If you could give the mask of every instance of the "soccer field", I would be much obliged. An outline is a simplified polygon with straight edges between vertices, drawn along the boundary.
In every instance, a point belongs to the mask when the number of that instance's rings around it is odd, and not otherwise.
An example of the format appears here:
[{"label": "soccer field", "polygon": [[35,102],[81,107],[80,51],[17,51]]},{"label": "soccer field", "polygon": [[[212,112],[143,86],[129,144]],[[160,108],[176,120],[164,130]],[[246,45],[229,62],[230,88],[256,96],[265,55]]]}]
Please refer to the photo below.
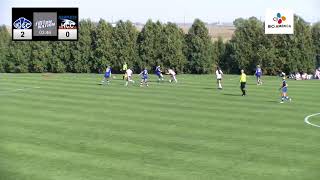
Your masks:
[{"label": "soccer field", "polygon": [[[247,96],[242,98],[239,86],[239,77],[230,75],[224,78],[222,91],[217,90],[214,75],[178,75],[178,84],[170,84],[166,76],[166,82],[158,84],[154,75],[151,75],[150,87],[139,87],[139,77],[135,77],[136,82],[135,86],[125,87],[121,75],[117,75],[108,87],[99,85],[103,75],[91,74],[0,74],[0,180],[89,180],[124,179],[137,180],[152,179],[175,180],[271,180],[318,180],[320,176],[320,128],[306,124],[303,119],[308,115],[319,113],[320,97],[319,93],[320,81],[294,81],[288,80],[289,94],[292,98],[292,103],[279,104],[281,79],[276,77],[264,77],[264,85],[256,86],[254,77],[248,77]],[[320,115],[309,118],[310,122],[320,125]]]}]

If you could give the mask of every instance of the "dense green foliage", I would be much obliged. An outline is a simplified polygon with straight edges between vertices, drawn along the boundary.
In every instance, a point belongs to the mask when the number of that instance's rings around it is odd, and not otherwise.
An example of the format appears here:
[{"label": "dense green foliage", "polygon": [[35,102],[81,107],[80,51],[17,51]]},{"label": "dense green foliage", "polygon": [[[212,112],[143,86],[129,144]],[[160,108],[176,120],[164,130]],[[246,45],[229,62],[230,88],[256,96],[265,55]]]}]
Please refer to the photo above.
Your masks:
[{"label": "dense green foliage", "polygon": [[203,22],[202,22],[198,19],[196,19],[193,24],[188,33],[186,36],[187,50],[186,56],[188,61],[188,64],[187,69],[192,73],[199,73],[199,74],[211,72],[209,71],[212,70],[211,65],[215,63],[216,62],[212,62],[212,56],[211,49],[212,51],[211,45],[211,41],[209,35],[208,30]]},{"label": "dense green foliage", "polygon": [[[148,88],[141,88],[137,82],[134,86],[125,87],[121,77],[116,74],[116,79],[111,81],[110,86],[97,86],[103,75],[89,74],[1,74],[0,89],[0,158],[0,180],[175,180],[318,180],[320,176],[319,165],[320,150],[319,137],[319,128],[304,123],[304,117],[320,111],[316,103],[320,101],[318,81],[289,81],[289,94],[294,100],[290,103],[280,104],[278,90],[281,80],[275,77],[264,77],[264,85],[256,86],[254,77],[248,76],[248,97],[242,97],[238,85],[238,76],[225,76],[223,83],[224,87],[222,91],[215,90],[215,81],[212,75],[178,75],[178,84],[170,84],[166,81],[158,84],[154,75],[150,76],[150,84]],[[309,118],[312,123],[320,125],[320,115]],[[135,74],[134,80],[141,79]]]},{"label": "dense green foliage", "polygon": [[312,35],[313,43],[315,48],[315,52],[317,56],[316,62],[317,66],[320,66],[320,22],[316,24],[312,27]]},{"label": "dense green foliage", "polygon": [[166,68],[173,68],[179,73],[192,73],[201,74],[213,72],[215,66],[221,66],[226,73],[238,73],[240,69],[245,69],[248,74],[253,73],[256,65],[260,63],[265,74],[274,75],[281,71],[290,72],[300,71],[311,72],[320,62],[320,23],[311,26],[301,18],[296,16],[295,18],[294,35],[264,35],[264,23],[254,17],[247,19],[237,19],[233,22],[236,28],[234,35],[230,41],[225,42],[220,38],[215,42],[211,41],[206,24],[198,19],[196,19],[186,35],[176,24],[170,23],[165,24],[149,20],[140,32],[136,28],[130,21],[119,21],[114,28],[102,18],[97,24],[87,19],[80,22],[79,37],[78,42],[12,42],[10,35],[4,26],[0,26],[0,72],[74,72],[78,73],[101,72],[107,65],[111,65],[114,72],[119,72],[123,63],[127,62],[129,67],[133,68],[136,72],[145,67],[153,71],[155,66],[160,65]]},{"label": "dense green foliage", "polygon": [[262,65],[265,74],[276,74],[284,70],[286,73],[299,71],[312,72],[315,67],[315,60],[316,56],[315,51],[320,48],[315,46],[320,40],[312,37],[311,28],[303,19],[296,16],[294,22],[294,35],[268,35],[264,34],[264,24],[255,17],[249,18],[248,20],[240,19],[235,20],[236,31],[231,41],[227,43],[227,47],[225,59],[221,61],[221,66],[225,68],[228,72],[235,72],[240,69],[245,69],[248,73],[253,73],[257,64]]}]

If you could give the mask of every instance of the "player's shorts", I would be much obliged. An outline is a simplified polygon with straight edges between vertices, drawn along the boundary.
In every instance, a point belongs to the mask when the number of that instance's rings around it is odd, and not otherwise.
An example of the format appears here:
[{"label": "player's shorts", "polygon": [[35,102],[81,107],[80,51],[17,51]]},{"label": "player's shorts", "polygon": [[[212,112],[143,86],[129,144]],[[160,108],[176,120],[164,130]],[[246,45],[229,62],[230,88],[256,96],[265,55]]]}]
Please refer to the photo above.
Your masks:
[{"label": "player's shorts", "polygon": [[148,76],[143,76],[141,77],[143,80],[147,80],[148,78]]},{"label": "player's shorts", "polygon": [[158,72],[160,73],[156,73],[156,74],[159,78],[163,77],[162,73]]},{"label": "player's shorts", "polygon": [[256,73],[256,77],[259,78],[261,77],[261,73]]},{"label": "player's shorts", "polygon": [[283,87],[282,89],[282,93],[287,93],[287,87]]},{"label": "player's shorts", "polygon": [[110,78],[110,74],[105,74],[104,77],[106,78]]},{"label": "player's shorts", "polygon": [[245,89],[246,83],[247,82],[241,82],[240,87],[241,89]]},{"label": "player's shorts", "polygon": [[222,79],[221,78],[217,78],[217,81],[221,81]]}]

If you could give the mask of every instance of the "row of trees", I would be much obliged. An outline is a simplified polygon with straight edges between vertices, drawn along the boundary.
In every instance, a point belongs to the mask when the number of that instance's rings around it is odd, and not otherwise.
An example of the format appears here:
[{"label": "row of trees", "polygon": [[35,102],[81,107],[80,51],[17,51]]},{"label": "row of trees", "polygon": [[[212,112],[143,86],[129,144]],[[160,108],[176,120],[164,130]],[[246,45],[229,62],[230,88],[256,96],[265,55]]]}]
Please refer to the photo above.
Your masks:
[{"label": "row of trees", "polygon": [[144,67],[153,70],[156,65],[174,68],[179,73],[195,73],[200,74],[213,72],[215,66],[219,66],[228,73],[238,73],[240,69],[244,69],[249,73],[253,72],[257,64],[262,65],[265,74],[275,74],[281,70],[286,72],[299,71],[311,71],[315,68],[317,55],[320,55],[320,23],[310,27],[302,18],[295,17],[295,35],[264,35],[264,23],[253,17],[248,19],[238,19],[233,22],[236,28],[234,35],[231,40],[225,43],[220,37],[218,41],[212,42],[205,24],[197,18],[186,35],[176,24],[171,23],[163,24],[159,22],[148,21],[140,32],[135,27],[130,21],[119,21],[114,28],[102,18],[97,24],[89,20],[80,20],[79,40],[75,42],[49,42],[43,41],[13,42],[10,35],[5,26],[0,26],[0,72],[75,72],[79,73],[100,72],[108,65],[112,66],[114,72],[119,72],[123,62],[127,62],[129,66],[138,72]]},{"label": "row of trees", "polygon": [[264,34],[264,23],[253,17],[246,20],[242,19],[238,19],[233,23],[236,27],[235,34],[229,43],[226,44],[225,48],[224,58],[220,58],[224,61],[220,65],[228,72],[233,72],[238,71],[239,67],[252,72],[252,71],[258,63],[263,67],[265,74],[275,74],[281,71],[287,72],[295,72],[300,71],[309,72],[313,72],[318,62],[316,60],[318,54],[319,56],[320,45],[320,25],[319,23],[312,26],[308,25],[302,18],[296,16],[294,22],[294,35],[268,35]]}]

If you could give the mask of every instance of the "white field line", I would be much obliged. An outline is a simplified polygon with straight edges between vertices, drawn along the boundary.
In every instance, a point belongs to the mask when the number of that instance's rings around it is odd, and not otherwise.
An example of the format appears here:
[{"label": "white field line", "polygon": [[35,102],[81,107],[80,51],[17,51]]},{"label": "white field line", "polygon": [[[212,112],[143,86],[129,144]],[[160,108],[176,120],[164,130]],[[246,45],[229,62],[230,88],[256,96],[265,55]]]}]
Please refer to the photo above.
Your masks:
[{"label": "white field line", "polygon": [[320,129],[320,125],[318,125],[314,124],[309,121],[309,118],[315,116],[320,115],[320,113],[317,113],[309,115],[304,118],[305,123],[309,124],[310,125],[315,127],[319,127]]}]

